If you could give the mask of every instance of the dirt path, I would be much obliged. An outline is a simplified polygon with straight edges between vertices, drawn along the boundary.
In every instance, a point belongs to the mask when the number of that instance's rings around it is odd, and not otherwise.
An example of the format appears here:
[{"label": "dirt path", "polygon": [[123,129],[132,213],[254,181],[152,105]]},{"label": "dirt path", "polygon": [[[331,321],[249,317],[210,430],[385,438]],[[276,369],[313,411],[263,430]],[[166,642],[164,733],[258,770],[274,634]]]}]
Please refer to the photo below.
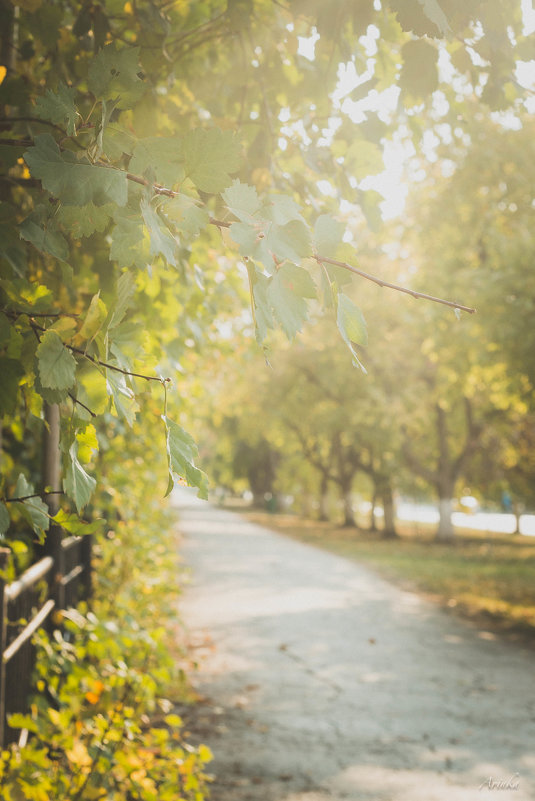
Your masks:
[{"label": "dirt path", "polygon": [[208,700],[196,710],[195,730],[217,754],[211,770],[218,776],[212,791],[212,801],[472,801],[485,798],[519,801],[535,800],[535,733],[534,654],[445,615],[414,594],[394,587],[367,569],[352,562],[253,525],[238,516],[201,503],[184,491],[176,497],[184,540],[182,554],[192,569],[192,582],[181,605],[200,664],[197,689]]}]

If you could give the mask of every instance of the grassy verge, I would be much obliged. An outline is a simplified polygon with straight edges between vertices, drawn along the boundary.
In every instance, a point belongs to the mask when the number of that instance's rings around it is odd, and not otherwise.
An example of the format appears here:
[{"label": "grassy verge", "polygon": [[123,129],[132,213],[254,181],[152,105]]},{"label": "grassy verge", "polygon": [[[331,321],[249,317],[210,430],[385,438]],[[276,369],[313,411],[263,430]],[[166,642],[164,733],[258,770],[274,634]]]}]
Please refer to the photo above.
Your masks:
[{"label": "grassy verge", "polygon": [[456,540],[451,544],[441,544],[434,541],[433,527],[421,525],[399,524],[399,539],[381,540],[381,535],[356,528],[341,528],[334,525],[283,514],[277,515],[248,509],[243,511],[251,521],[273,529],[297,539],[369,565],[385,577],[405,587],[422,593],[441,605],[475,621],[489,630],[503,632],[514,638],[535,644],[535,538],[462,530],[456,530]]}]

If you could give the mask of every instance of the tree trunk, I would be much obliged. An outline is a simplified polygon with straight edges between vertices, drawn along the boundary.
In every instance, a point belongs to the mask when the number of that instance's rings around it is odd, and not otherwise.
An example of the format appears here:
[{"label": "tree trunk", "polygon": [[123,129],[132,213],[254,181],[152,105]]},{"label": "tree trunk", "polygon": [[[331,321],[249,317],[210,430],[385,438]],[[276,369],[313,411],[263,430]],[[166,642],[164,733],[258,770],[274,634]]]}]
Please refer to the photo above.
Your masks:
[{"label": "tree trunk", "polygon": [[352,499],[352,482],[345,481],[341,486],[344,514],[344,521],[343,523],[344,527],[353,527],[356,525],[355,520]]},{"label": "tree trunk", "polygon": [[373,495],[372,493],[371,503],[369,523],[369,529],[372,533],[377,531],[377,523],[375,511],[377,503],[378,495],[376,488],[374,486]]},{"label": "tree trunk", "polygon": [[397,537],[397,534],[395,526],[395,508],[392,488],[390,482],[385,482],[382,488],[381,492],[384,514],[384,526],[382,536],[385,538],[393,538]]},{"label": "tree trunk", "polygon": [[[60,430],[60,412],[58,404],[44,404],[44,412],[46,424],[43,441],[42,460],[42,478],[43,490],[53,492],[45,497],[50,516],[54,516],[60,510],[61,473]],[[64,605],[64,589],[61,582],[64,570],[63,552],[61,546],[63,531],[59,525],[51,524],[40,554],[51,556],[55,562],[49,581],[49,591],[51,596],[55,601],[58,609],[62,609]]]},{"label": "tree trunk", "polygon": [[322,476],[320,484],[319,512],[319,521],[329,521],[328,495],[328,479],[326,476]]},{"label": "tree trunk", "polygon": [[52,517],[58,512],[60,505],[61,475],[60,430],[60,413],[58,404],[45,404],[45,420],[47,424],[45,428],[43,446],[43,468],[42,477],[43,489],[52,491],[52,494],[46,496],[46,501],[49,509],[49,513]]},{"label": "tree trunk", "polygon": [[516,535],[521,533],[520,528],[520,521],[522,513],[522,505],[515,500],[513,503],[513,512],[515,519],[515,529],[513,534]]},{"label": "tree trunk", "polygon": [[445,542],[452,541],[454,537],[454,530],[452,521],[453,503],[451,496],[447,497],[439,497],[439,523],[435,538],[439,541]]}]

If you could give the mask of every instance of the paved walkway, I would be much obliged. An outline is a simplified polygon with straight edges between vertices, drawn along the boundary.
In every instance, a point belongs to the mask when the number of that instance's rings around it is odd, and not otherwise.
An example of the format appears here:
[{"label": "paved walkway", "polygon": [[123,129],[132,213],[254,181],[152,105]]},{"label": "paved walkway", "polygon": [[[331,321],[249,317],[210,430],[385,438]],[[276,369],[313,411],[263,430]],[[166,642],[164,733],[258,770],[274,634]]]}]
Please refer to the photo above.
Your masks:
[{"label": "paved walkway", "polygon": [[360,565],[253,525],[240,516],[213,508],[183,490],[175,496],[184,540],[181,553],[192,569],[192,580],[181,606],[200,665],[197,689],[207,699],[195,712],[197,734],[215,750],[213,801],[471,801],[487,798],[506,801],[535,800],[535,732],[534,653],[497,639],[436,609],[417,595],[395,587]]}]

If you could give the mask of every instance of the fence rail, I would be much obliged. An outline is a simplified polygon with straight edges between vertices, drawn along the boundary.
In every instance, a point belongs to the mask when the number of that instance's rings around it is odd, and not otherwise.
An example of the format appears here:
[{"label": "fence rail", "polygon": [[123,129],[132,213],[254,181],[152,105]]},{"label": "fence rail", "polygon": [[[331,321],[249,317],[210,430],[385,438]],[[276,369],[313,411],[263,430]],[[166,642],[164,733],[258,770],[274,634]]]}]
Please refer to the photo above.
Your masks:
[{"label": "fence rail", "polygon": [[91,594],[91,536],[63,538],[61,530],[56,530],[50,540],[52,552],[33,564],[19,577],[8,585],[3,577],[11,551],[5,548],[0,549],[0,747],[24,738],[28,735],[12,728],[7,723],[9,715],[26,712],[36,654],[32,637],[39,628],[53,626],[53,611],[70,607]]}]

